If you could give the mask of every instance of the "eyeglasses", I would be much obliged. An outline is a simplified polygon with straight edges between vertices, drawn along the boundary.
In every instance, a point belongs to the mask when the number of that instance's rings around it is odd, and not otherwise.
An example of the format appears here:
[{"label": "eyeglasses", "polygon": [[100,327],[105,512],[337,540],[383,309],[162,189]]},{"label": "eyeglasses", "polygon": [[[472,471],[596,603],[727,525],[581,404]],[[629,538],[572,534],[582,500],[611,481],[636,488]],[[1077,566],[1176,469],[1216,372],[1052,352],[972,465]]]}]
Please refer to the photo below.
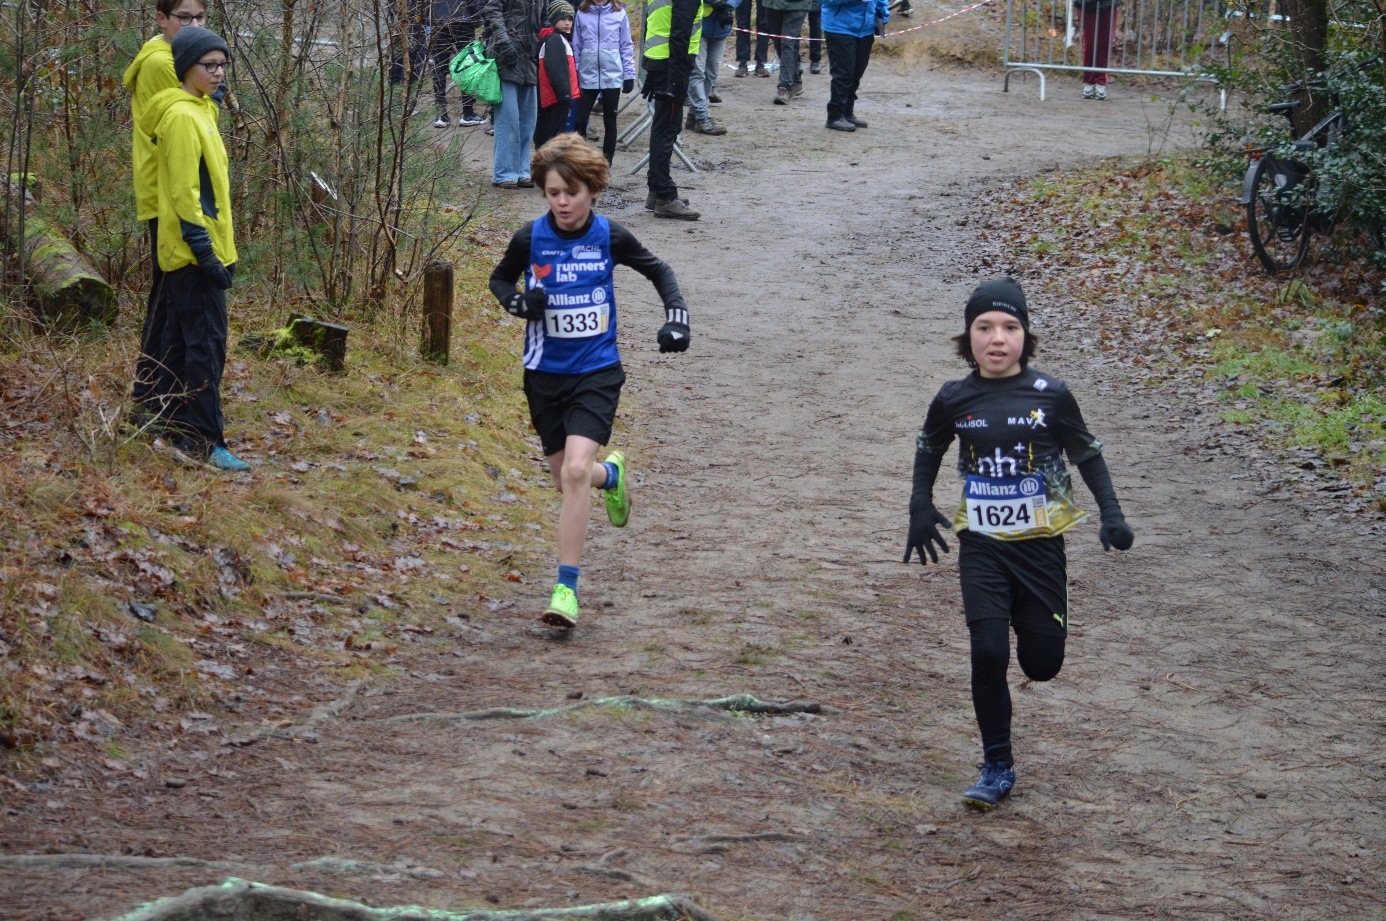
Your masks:
[{"label": "eyeglasses", "polygon": [[223,61],[211,62],[205,62],[201,61],[195,62],[200,66],[209,74],[219,72],[225,73],[231,67],[231,61],[228,59]]},{"label": "eyeglasses", "polygon": [[207,20],[207,14],[172,13],[170,17],[176,20],[183,26],[188,26],[195,23],[204,25]]}]

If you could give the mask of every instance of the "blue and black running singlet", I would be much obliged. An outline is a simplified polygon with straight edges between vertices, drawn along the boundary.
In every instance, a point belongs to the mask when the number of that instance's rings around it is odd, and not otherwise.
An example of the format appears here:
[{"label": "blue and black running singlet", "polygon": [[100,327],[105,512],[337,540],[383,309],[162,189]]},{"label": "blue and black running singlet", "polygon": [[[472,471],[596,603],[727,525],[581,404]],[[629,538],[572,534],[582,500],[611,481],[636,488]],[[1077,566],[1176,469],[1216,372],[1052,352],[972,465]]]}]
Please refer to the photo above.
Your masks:
[{"label": "blue and black running singlet", "polygon": [[609,224],[606,218],[595,214],[585,234],[577,240],[558,238],[545,218],[532,223],[529,266],[526,271],[527,288],[542,287],[547,293],[545,320],[528,323],[523,363],[526,369],[566,375],[584,374],[616,364],[620,359],[617,347],[613,270]]}]

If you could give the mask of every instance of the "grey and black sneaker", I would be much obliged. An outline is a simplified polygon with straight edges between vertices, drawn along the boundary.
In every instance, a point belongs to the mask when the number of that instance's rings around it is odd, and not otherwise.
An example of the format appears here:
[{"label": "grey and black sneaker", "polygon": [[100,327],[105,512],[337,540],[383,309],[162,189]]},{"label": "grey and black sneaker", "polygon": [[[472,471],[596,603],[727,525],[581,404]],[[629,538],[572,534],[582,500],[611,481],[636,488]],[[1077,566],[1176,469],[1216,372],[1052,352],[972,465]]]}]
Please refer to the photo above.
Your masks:
[{"label": "grey and black sneaker", "polygon": [[487,123],[486,118],[473,112],[464,112],[458,122],[458,127],[471,127]]},{"label": "grey and black sneaker", "polygon": [[779,105],[788,105],[791,98],[791,93],[789,87],[779,86],[776,91],[776,95],[774,100],[774,104]]},{"label": "grey and black sneaker", "polygon": [[816,75],[821,74],[821,65],[819,61],[815,60],[810,62],[810,74]]},{"label": "grey and black sneaker", "polygon": [[448,115],[445,111],[439,113],[433,124],[433,127],[438,128],[445,128],[449,127],[451,123]]},{"label": "grey and black sneaker", "polygon": [[802,82],[795,82],[790,88],[790,93],[792,97],[797,97],[803,95],[804,89]]},{"label": "grey and black sneaker", "polygon": [[980,764],[981,774],[979,780],[963,794],[964,802],[971,806],[982,809],[993,809],[1010,794],[1016,782],[1016,773],[1013,766],[999,761],[985,761]]},{"label": "grey and black sneaker", "polygon": [[696,131],[704,135],[721,136],[727,134],[727,129],[709,116],[709,118],[697,120],[692,127]]},{"label": "grey and black sneaker", "polygon": [[846,132],[855,132],[856,126],[844,116],[839,117],[827,120],[826,128]]},{"label": "grey and black sneaker", "polygon": [[723,101],[722,97],[716,93],[711,93],[708,97],[708,101],[709,105],[721,105]]},{"label": "grey and black sneaker", "polygon": [[653,212],[656,217],[693,221],[700,219],[700,213],[692,209],[686,199],[675,198],[668,201],[657,202]]},{"label": "grey and black sneaker", "polygon": [[850,113],[844,117],[857,128],[864,128],[868,127],[868,122],[865,120],[858,117]]},{"label": "grey and black sneaker", "polygon": [[755,77],[770,78],[770,72],[766,67],[764,63],[756,63],[754,71]]},{"label": "grey and black sneaker", "polygon": [[658,203],[657,197],[655,192],[649,191],[644,206],[645,210],[651,212],[655,211]]},{"label": "grey and black sneaker", "polygon": [[739,62],[733,75],[734,77],[743,78],[749,75],[748,65],[747,62]]}]

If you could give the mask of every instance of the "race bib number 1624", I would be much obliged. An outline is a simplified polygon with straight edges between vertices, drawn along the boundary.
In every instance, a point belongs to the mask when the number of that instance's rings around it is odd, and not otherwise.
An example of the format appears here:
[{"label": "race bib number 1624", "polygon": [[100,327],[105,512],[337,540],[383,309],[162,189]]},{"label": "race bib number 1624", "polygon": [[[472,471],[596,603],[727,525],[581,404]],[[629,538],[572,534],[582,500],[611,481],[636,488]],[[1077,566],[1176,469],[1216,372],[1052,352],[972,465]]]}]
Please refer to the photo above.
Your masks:
[{"label": "race bib number 1624", "polygon": [[969,529],[990,534],[1018,533],[1047,526],[1046,497],[1043,478],[1037,474],[1010,478],[991,478],[971,475],[966,478],[965,499]]}]

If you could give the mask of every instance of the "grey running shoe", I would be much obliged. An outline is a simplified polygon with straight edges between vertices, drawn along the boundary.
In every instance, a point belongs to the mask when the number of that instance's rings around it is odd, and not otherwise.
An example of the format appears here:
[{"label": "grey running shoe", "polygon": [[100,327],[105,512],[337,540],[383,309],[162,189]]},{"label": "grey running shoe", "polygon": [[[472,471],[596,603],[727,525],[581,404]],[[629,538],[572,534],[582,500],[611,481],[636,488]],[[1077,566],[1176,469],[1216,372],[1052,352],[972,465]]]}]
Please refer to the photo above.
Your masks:
[{"label": "grey running shoe", "polygon": [[652,191],[649,191],[645,203],[645,210],[651,212],[655,211],[658,203],[656,193]]},{"label": "grey running shoe", "polygon": [[855,132],[856,126],[844,116],[828,120],[825,126],[830,129],[847,132]]},{"label": "grey running shoe", "polygon": [[749,74],[748,66],[746,62],[739,62],[734,73],[734,77],[743,78],[748,76]]},{"label": "grey running shoe", "polygon": [[865,128],[869,126],[867,121],[849,113],[844,117],[857,128]]},{"label": "grey running shoe", "polygon": [[727,129],[710,117],[705,119],[697,120],[692,128],[699,133],[714,136],[721,136],[727,134]]},{"label": "grey running shoe", "polygon": [[756,63],[754,73],[755,77],[770,78],[770,73],[764,63]]},{"label": "grey running shoe", "polygon": [[782,86],[777,87],[774,103],[778,105],[788,105],[791,98],[791,94],[789,88]]},{"label": "grey running shoe", "polygon": [[797,97],[803,94],[804,90],[802,82],[794,83],[790,88],[790,93],[792,97]]},{"label": "grey running shoe", "polygon": [[709,105],[721,105],[723,101],[721,96],[715,93],[711,93],[708,97],[708,101]]}]

